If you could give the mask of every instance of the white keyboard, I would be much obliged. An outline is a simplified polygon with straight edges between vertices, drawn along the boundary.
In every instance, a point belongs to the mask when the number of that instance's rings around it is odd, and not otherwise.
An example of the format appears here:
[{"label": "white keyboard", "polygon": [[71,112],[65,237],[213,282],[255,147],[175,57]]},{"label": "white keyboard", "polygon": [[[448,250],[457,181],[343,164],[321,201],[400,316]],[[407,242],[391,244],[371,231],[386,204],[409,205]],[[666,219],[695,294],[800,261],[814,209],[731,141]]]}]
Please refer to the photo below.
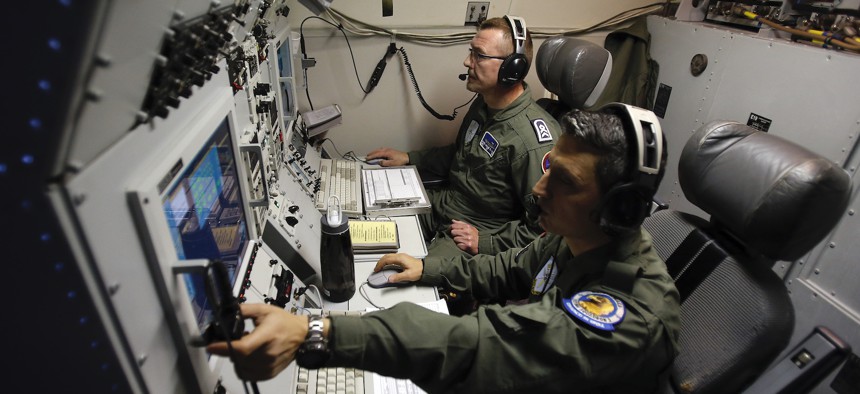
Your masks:
[{"label": "white keyboard", "polygon": [[[294,393],[302,394],[427,394],[409,380],[382,376],[374,373],[352,368],[341,368],[337,367],[308,370],[294,364],[290,367],[297,367]],[[343,311],[329,310],[324,313],[331,315],[359,315],[365,313],[361,311]]]},{"label": "white keyboard", "polygon": [[302,368],[298,368],[295,394],[302,394],[424,394],[426,393],[409,380],[387,377],[357,369],[349,368],[324,368],[316,370],[310,370]]},{"label": "white keyboard", "polygon": [[319,170],[320,178],[320,187],[316,194],[315,201],[316,208],[322,212],[326,211],[328,199],[331,195],[337,195],[341,204],[342,212],[351,216],[359,216],[363,214],[361,181],[360,178],[360,165],[355,161],[335,159],[320,159],[320,166]]},{"label": "white keyboard", "polygon": [[348,368],[324,368],[316,370],[310,370],[299,367],[296,382],[296,394],[326,393],[363,394],[372,394],[366,392],[365,375],[365,371]]}]

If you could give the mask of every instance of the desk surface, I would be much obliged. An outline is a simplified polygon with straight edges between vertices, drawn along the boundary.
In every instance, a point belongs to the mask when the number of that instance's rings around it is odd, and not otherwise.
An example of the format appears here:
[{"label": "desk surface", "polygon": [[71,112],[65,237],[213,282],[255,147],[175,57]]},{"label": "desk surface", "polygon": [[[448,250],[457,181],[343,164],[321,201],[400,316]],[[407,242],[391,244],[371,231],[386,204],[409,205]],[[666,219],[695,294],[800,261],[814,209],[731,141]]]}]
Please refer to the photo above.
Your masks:
[{"label": "desk surface", "polygon": [[349,301],[339,303],[325,302],[323,309],[361,311],[370,308],[376,308],[367,300],[362,296],[361,291],[377,306],[383,308],[389,308],[400,302],[426,303],[438,300],[438,293],[435,287],[414,285],[412,286],[377,289],[372,288],[366,284],[362,290],[361,285],[366,282],[367,277],[371,274],[376,262],[355,262],[355,270],[356,292]]}]

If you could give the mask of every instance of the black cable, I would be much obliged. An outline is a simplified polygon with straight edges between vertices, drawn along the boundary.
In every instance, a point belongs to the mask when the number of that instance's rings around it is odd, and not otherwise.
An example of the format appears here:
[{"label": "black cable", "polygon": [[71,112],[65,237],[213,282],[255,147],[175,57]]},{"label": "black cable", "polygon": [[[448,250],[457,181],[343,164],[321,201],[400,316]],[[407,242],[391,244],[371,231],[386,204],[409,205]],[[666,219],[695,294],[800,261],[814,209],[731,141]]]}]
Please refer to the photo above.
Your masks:
[{"label": "black cable", "polygon": [[352,161],[360,161],[366,163],[367,163],[367,161],[359,159],[354,152],[353,150],[346,152],[343,156],[343,158]]},{"label": "black cable", "polygon": [[320,141],[319,145],[321,146],[325,141],[329,141],[338,155],[343,159],[351,161],[360,161],[366,163],[366,161],[358,158],[352,149],[344,154],[341,154],[337,148],[333,140],[327,137]]},{"label": "black cable", "polygon": [[454,109],[451,115],[442,115],[435,111],[424,99],[416,79],[410,62],[409,61],[404,47],[400,47],[398,50],[400,53],[409,75],[416,93],[423,107],[435,117],[442,120],[454,120],[457,114],[457,110],[467,105],[473,101],[477,95],[477,93],[465,103],[455,108]]},{"label": "black cable", "polygon": [[[232,335],[229,331],[227,322],[224,321],[223,307],[224,303],[221,299],[215,300],[213,297],[213,301],[217,301],[215,304],[214,316],[218,320],[217,324],[221,330],[227,346],[228,356],[232,363],[235,358],[232,343]],[[247,386],[249,382],[255,394],[260,394],[255,381],[247,381],[242,378],[243,388],[246,394],[248,394]],[[203,283],[208,288],[210,295],[215,295],[218,289],[212,288],[213,283],[208,280]],[[207,265],[205,275],[210,278],[212,274],[213,264],[218,264],[221,262],[214,262]]]},{"label": "black cable", "polygon": [[[300,43],[303,59],[307,59],[304,41],[303,28],[305,22],[309,19],[318,19],[327,23],[339,30],[342,34],[348,47],[350,53],[356,79],[361,90],[367,95],[371,91],[362,86],[360,78],[358,74],[357,67],[353,51],[349,39],[341,25],[337,25],[325,19],[318,16],[309,16],[304,19],[300,25]],[[307,69],[303,67],[303,73],[305,81],[305,88],[308,101],[312,110],[314,109],[309,94],[309,85],[307,77]]]},{"label": "black cable", "polygon": [[309,86],[307,76],[307,69],[303,67],[303,76],[305,83],[305,88],[306,96],[308,100],[310,107],[311,110],[315,110],[309,93]]}]

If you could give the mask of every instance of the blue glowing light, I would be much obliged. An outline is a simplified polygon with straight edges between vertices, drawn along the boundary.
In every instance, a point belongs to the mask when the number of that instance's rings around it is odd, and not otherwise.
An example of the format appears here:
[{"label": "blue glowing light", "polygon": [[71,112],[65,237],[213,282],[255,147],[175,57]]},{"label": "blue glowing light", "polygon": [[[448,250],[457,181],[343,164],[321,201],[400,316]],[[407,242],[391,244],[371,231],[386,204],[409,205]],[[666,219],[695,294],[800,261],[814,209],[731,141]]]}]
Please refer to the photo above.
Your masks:
[{"label": "blue glowing light", "polygon": [[50,38],[48,41],[48,46],[55,51],[59,51],[61,48],[61,43],[58,39],[54,38]]}]

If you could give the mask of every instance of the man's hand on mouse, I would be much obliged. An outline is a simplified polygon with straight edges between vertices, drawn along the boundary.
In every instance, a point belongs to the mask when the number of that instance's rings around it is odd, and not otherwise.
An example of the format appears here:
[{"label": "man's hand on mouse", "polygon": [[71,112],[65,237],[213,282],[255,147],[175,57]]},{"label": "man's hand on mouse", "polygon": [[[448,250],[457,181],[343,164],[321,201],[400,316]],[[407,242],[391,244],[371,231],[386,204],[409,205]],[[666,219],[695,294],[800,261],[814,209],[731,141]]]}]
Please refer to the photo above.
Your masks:
[{"label": "man's hand on mouse", "polygon": [[395,166],[400,166],[409,164],[409,157],[407,153],[390,148],[379,148],[367,154],[365,160],[381,159],[377,164],[384,167]]},{"label": "man's hand on mouse", "polygon": [[392,265],[402,267],[402,272],[394,274],[389,277],[389,282],[414,282],[419,280],[423,273],[423,262],[419,259],[413,257],[407,254],[401,253],[384,255],[377,263],[373,271],[378,272],[387,266]]}]

